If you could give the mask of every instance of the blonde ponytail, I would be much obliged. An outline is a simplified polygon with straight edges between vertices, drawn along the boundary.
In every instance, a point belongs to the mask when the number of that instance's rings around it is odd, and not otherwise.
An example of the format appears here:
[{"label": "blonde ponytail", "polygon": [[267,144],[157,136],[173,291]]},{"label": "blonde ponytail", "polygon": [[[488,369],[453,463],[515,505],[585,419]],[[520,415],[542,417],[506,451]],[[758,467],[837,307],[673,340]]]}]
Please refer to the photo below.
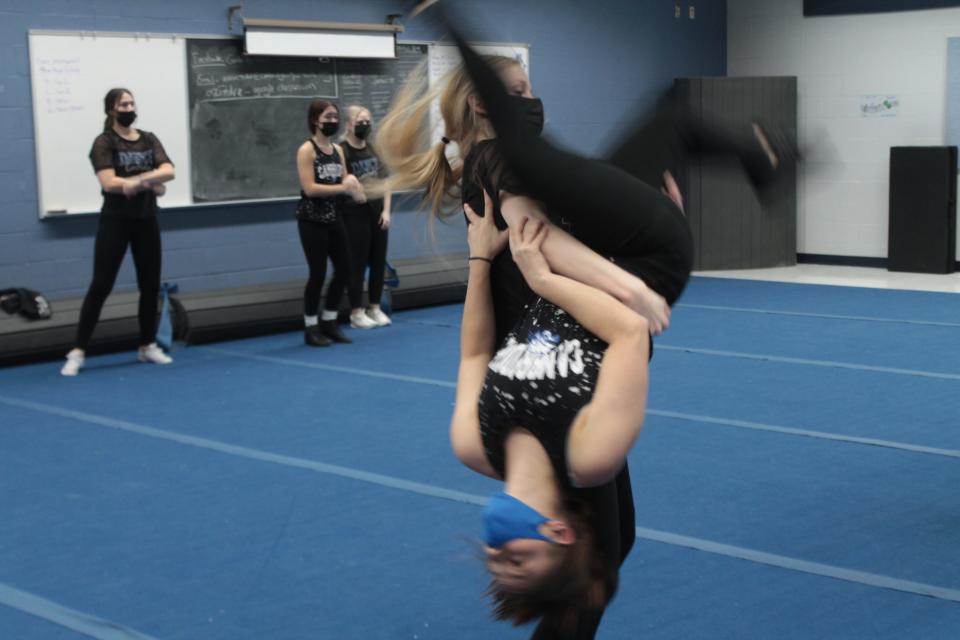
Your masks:
[{"label": "blonde ponytail", "polygon": [[[460,211],[459,202],[451,208],[447,200],[458,197],[462,173],[462,160],[477,142],[493,137],[493,131],[486,119],[477,117],[467,101],[474,89],[462,65],[451,71],[434,87],[428,87],[428,70],[426,60],[414,70],[394,99],[389,112],[380,124],[376,137],[376,148],[390,175],[388,183],[391,190],[424,190],[424,203],[428,205],[434,218],[446,218]],[[442,141],[430,145],[430,107],[438,97],[444,128],[443,137],[457,143],[458,155],[452,164],[447,155],[446,142]],[[484,59],[497,71],[510,65],[519,64],[515,60],[501,56],[489,56]]]}]

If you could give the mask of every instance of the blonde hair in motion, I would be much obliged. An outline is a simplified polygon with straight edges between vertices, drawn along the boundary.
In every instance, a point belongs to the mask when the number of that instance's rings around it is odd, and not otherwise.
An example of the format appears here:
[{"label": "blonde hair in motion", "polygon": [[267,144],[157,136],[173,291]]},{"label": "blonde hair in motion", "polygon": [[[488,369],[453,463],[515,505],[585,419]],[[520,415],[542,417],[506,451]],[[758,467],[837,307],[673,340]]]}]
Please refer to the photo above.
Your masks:
[{"label": "blonde hair in motion", "polygon": [[[391,190],[424,190],[424,204],[429,206],[433,218],[445,218],[454,214],[460,207],[445,211],[444,205],[447,198],[457,197],[462,176],[462,160],[478,142],[495,136],[487,119],[477,115],[467,99],[476,92],[462,63],[434,86],[429,86],[426,60],[412,72],[392,103],[390,111],[380,124],[376,139],[376,148],[390,173],[389,186]],[[443,121],[443,136],[457,145],[460,157],[452,164],[447,157],[446,144],[442,141],[430,144],[430,112],[432,103],[439,98],[439,111]],[[520,64],[516,60],[503,56],[484,56],[485,63],[498,72],[510,66]]]}]

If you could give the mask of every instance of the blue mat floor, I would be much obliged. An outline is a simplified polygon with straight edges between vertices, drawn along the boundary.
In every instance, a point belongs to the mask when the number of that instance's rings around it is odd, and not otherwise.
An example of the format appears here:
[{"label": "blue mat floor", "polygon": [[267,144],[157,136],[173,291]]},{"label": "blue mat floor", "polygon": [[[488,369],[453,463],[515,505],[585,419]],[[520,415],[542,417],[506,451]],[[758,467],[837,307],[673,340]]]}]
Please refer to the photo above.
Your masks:
[{"label": "blue mat floor", "polygon": [[[482,596],[486,580],[477,556],[480,504],[498,485],[457,465],[446,439],[456,376],[459,305],[398,313],[391,328],[352,333],[356,344],[309,350],[298,333],[178,349],[171,367],[139,365],[131,353],[94,357],[76,379],[62,379],[54,362],[0,370],[0,639],[21,640],[75,638],[239,639],[450,639],[527,638],[530,632],[490,621]],[[956,638],[960,633],[960,392],[960,296],[955,295],[697,278],[674,311],[671,329],[656,343],[647,423],[631,458],[639,539],[622,572],[621,587],[597,637],[613,639],[816,638]]]}]

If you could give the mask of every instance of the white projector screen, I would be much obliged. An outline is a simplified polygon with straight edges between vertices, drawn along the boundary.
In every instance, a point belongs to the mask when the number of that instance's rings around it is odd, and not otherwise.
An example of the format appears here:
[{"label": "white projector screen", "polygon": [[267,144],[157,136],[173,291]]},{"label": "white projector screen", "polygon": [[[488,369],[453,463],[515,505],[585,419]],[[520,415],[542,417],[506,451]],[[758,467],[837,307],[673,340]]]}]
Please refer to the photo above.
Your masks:
[{"label": "white projector screen", "polygon": [[396,58],[395,48],[396,38],[394,32],[372,32],[341,30],[331,31],[247,26],[245,30],[245,50],[247,54],[256,55],[355,58]]}]

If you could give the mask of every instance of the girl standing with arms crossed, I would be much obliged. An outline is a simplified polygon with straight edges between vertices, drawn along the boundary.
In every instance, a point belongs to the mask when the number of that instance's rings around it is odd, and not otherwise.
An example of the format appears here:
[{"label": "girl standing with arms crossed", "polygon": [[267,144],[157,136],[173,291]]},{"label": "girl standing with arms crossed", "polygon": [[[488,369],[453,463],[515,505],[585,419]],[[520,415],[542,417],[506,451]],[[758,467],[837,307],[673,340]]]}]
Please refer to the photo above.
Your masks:
[{"label": "girl standing with arms crossed", "polygon": [[169,364],[173,360],[155,343],[161,268],[161,252],[160,231],[157,219],[157,197],[165,193],[164,183],[175,178],[174,167],[158,138],[152,133],[131,127],[137,116],[133,94],[125,88],[113,88],[104,97],[104,110],[107,116],[102,133],[95,140],[89,156],[102,190],[103,200],[95,243],[93,279],[82,304],[75,348],[70,351],[60,373],[65,376],[75,376],[84,365],[86,352],[104,303],[112,288],[129,244],[136,271],[139,294],[138,320],[140,332],[138,358],[142,363]]}]

